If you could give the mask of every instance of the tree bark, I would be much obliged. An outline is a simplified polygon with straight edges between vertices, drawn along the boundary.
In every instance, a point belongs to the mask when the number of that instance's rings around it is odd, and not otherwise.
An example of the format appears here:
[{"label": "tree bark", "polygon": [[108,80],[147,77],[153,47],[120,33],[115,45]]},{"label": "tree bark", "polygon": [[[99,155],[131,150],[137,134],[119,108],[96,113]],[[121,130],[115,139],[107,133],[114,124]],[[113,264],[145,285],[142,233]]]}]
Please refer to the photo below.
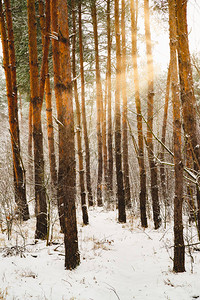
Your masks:
[{"label": "tree bark", "polygon": [[[46,0],[45,12],[45,16],[44,13],[44,2],[41,0],[39,2],[40,25],[42,34],[43,53],[44,52],[45,53],[43,57],[43,63],[45,59],[45,64],[46,70],[43,71],[44,73],[41,74],[41,79],[40,86],[43,85],[43,81],[45,81],[45,87],[44,85],[45,93],[46,112],[47,124],[48,147],[51,179],[51,184],[52,182],[53,189],[55,189],[57,185],[57,175],[56,162],[54,142],[54,135],[53,124],[52,109],[51,92],[50,81],[50,77],[48,71],[49,70],[48,63],[48,53],[47,49],[49,48],[50,38],[49,36],[50,32],[50,0]],[[41,86],[41,93],[43,92],[43,88]],[[40,96],[43,97],[43,95]],[[41,71],[42,72],[42,68]]]},{"label": "tree bark", "polygon": [[76,50],[76,21],[75,4],[74,0],[72,0],[72,12],[73,30],[72,51],[72,72],[74,80],[74,95],[76,107],[77,125],[76,133],[77,139],[78,152],[79,166],[79,175],[80,189],[81,203],[83,220],[83,224],[87,225],[89,223],[88,216],[86,201],[85,184],[84,179],[84,175],[83,154],[82,146],[81,131],[82,131],[81,124],[81,115],[79,102],[78,95],[77,83],[76,76],[76,56],[75,58]]},{"label": "tree bark", "polygon": [[[169,95],[170,90],[171,74],[171,64],[170,62],[168,69],[167,81],[165,98],[164,113],[163,117],[162,134],[161,140],[163,144],[165,144],[166,138],[167,119],[168,115]],[[163,199],[165,207],[165,224],[169,216],[169,202],[168,195],[166,187],[166,180],[165,167],[163,163],[162,163],[160,165],[160,176],[162,192]],[[164,149],[162,147],[160,154],[160,160],[163,162],[165,157]]]},{"label": "tree bark", "polygon": [[108,185],[109,197],[111,198],[113,194],[113,144],[112,121],[112,110],[111,83],[111,35],[110,14],[110,9],[111,11],[110,4],[110,0],[107,0],[107,92],[108,90],[107,95],[108,119],[107,124],[108,122],[108,134],[107,132],[108,146]]},{"label": "tree bark", "polygon": [[138,160],[139,164],[140,182],[140,207],[141,223],[142,227],[146,228],[148,227],[147,223],[146,208],[146,197],[147,199],[146,190],[146,174],[144,158],[144,147],[143,130],[142,119],[141,106],[139,86],[138,64],[137,61],[137,4],[136,6],[134,0],[130,0],[131,17],[131,21],[132,43],[132,56],[134,75],[135,98],[136,109],[137,113],[137,123],[138,145]]},{"label": "tree bark", "polygon": [[28,177],[30,185],[31,186],[34,182],[34,176],[33,157],[33,109],[31,101],[29,103],[29,117],[28,132],[29,130],[28,139]]},{"label": "tree bark", "polygon": [[[179,72],[181,95],[182,108],[183,120],[183,125],[184,131],[187,141],[190,146],[193,155],[194,167],[195,171],[199,173],[200,165],[200,149],[197,138],[197,133],[196,106],[196,101],[194,93],[192,72],[190,55],[189,48],[188,36],[187,21],[187,1],[179,0],[181,1],[175,1],[176,15],[177,24],[178,46],[178,58]],[[200,239],[200,199],[199,182],[197,188],[197,200],[198,210],[197,214],[198,224],[198,234]]]},{"label": "tree bark", "polygon": [[1,36],[3,52],[3,64],[5,73],[6,81],[6,85],[8,105],[9,119],[11,139],[12,150],[13,160],[13,175],[14,179],[15,199],[20,219],[27,220],[29,219],[29,212],[27,203],[26,198],[26,183],[25,172],[20,152],[20,144],[19,127],[18,116],[17,93],[16,74],[15,55],[14,40],[10,2],[11,1],[5,1],[6,13],[8,36],[8,41],[7,37],[5,21],[3,11],[2,3],[0,0],[0,18]]},{"label": "tree bark", "polygon": [[95,60],[96,82],[96,86],[97,118],[97,132],[98,154],[98,167],[97,188],[97,203],[98,207],[103,205],[102,196],[102,190],[103,168],[103,153],[102,132],[102,118],[103,98],[101,80],[100,72],[99,59],[98,41],[97,22],[96,1],[97,0],[93,0],[91,4],[91,11],[93,27],[94,36],[95,50]]},{"label": "tree bark", "polygon": [[176,49],[177,47],[176,21],[175,14],[175,0],[168,0],[169,8],[169,20],[170,42],[170,50],[171,72],[171,85],[172,93],[173,115],[173,126],[174,148],[175,182],[174,212],[174,272],[185,272],[185,250],[183,236],[182,209],[183,199],[183,165],[181,151],[181,144],[182,146],[181,137],[181,125],[180,106],[179,93],[178,82],[177,59]]},{"label": "tree bark", "polygon": [[42,100],[40,96],[40,90],[38,76],[38,63],[37,52],[36,25],[35,4],[35,0],[27,0],[28,18],[28,25],[29,47],[29,54],[30,76],[30,80],[31,100],[33,108],[33,129],[34,151],[34,157],[35,179],[35,189],[36,211],[36,220],[37,218],[36,226],[35,239],[45,239],[47,235],[47,212],[46,195],[44,179],[44,169],[43,146],[43,139],[41,119],[41,114]]},{"label": "tree bark", "polygon": [[77,223],[76,218],[76,209],[75,205],[76,195],[75,148],[74,135],[74,119],[73,110],[72,91],[71,70],[70,47],[68,24],[68,15],[67,0],[58,0],[58,17],[60,64],[60,101],[59,103],[61,111],[59,122],[63,125],[59,125],[59,161],[58,184],[58,195],[64,206],[64,233],[65,255],[65,265],[66,269],[75,269],[80,262],[80,256],[78,248]]},{"label": "tree bark", "polygon": [[156,230],[161,226],[160,209],[158,190],[157,168],[156,164],[154,160],[154,155],[153,134],[152,136],[153,128],[153,113],[154,91],[154,77],[153,62],[152,53],[151,36],[150,29],[149,6],[149,0],[144,0],[144,5],[145,27],[145,32],[146,48],[147,62],[148,84],[147,110],[148,117],[147,128],[147,144],[149,164],[150,168],[151,180],[151,192],[153,208],[153,212],[154,226]]},{"label": "tree bark", "polygon": [[[62,150],[60,145],[60,141],[62,133],[63,126],[61,125],[63,124],[62,117],[63,119],[62,112],[62,104],[60,99],[61,89],[62,87],[60,83],[60,56],[59,51],[58,30],[58,0],[51,0],[50,5],[51,3],[51,30],[53,35],[52,42],[53,61],[54,83],[55,96],[56,100],[57,117],[59,121],[58,123],[59,145],[59,158],[61,154],[62,156]],[[60,188],[61,184],[58,177],[57,188],[57,197],[58,211],[61,230],[64,234],[64,208],[61,196],[60,195]],[[58,168],[60,168],[59,165]],[[60,166],[60,161],[59,164]]]},{"label": "tree bark", "polygon": [[125,22],[125,0],[122,0],[122,5],[121,22],[122,44],[122,71],[121,69],[122,75],[122,97],[123,101],[122,116],[122,137],[123,159],[123,163],[124,185],[124,190],[125,194],[126,206],[131,209],[131,193],[130,189],[129,172],[129,155],[128,146],[127,115],[127,94],[126,73],[126,49]]},{"label": "tree bark", "polygon": [[[188,205],[189,211],[189,222],[195,222],[197,225],[197,216],[196,212],[197,210],[194,197],[194,185],[189,182],[187,182],[187,196],[186,200]],[[192,169],[194,168],[193,159],[193,157],[190,145],[188,145],[187,139],[186,141],[185,147],[186,149],[186,167],[191,170]]]},{"label": "tree bark", "polygon": [[90,159],[90,150],[88,134],[87,125],[86,115],[85,104],[85,82],[84,75],[83,56],[83,52],[82,31],[82,17],[81,6],[81,2],[80,0],[78,5],[79,15],[79,44],[80,60],[80,64],[81,84],[81,103],[82,115],[83,131],[84,137],[85,149],[86,175],[86,183],[88,195],[88,202],[89,206],[93,206],[94,203],[93,198],[91,183]]},{"label": "tree bark", "polygon": [[115,13],[114,11],[115,17],[115,26],[116,48],[116,77],[115,100],[115,153],[116,167],[117,189],[118,211],[118,221],[124,223],[122,222],[126,222],[125,200],[124,187],[122,167],[121,143],[121,116],[120,107],[121,85],[121,49],[120,43],[121,43],[120,39],[119,20],[119,1],[115,0]]}]

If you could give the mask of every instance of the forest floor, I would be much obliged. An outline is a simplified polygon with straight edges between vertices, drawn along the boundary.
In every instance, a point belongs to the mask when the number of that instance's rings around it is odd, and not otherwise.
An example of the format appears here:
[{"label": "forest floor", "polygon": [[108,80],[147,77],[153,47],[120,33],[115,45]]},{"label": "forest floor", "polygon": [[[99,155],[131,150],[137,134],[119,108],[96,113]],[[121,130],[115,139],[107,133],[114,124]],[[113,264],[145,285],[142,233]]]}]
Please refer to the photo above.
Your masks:
[{"label": "forest floor", "polygon": [[[63,236],[59,231],[59,227],[56,223],[54,228],[52,245],[47,247],[45,241],[34,242],[34,232],[35,222],[34,218],[21,225],[13,225],[11,240],[7,240],[6,232],[0,234],[0,299],[13,300],[43,299],[52,300],[114,300],[118,299],[125,300],[137,299],[160,300],[165,299],[178,300],[200,299],[200,254],[198,246],[186,247],[186,272],[178,274],[173,273],[173,225],[168,225],[165,230],[163,226],[155,232],[151,223],[146,230],[141,229],[139,219],[135,219],[131,212],[128,216],[128,221],[125,225],[117,223],[117,213],[112,211],[107,212],[102,209],[93,209],[89,211],[90,225],[82,226],[80,217],[78,221],[79,245],[81,256],[81,264],[74,271],[65,271],[64,266],[64,255]],[[195,228],[188,227],[184,233],[188,243],[194,242],[196,233]]]}]

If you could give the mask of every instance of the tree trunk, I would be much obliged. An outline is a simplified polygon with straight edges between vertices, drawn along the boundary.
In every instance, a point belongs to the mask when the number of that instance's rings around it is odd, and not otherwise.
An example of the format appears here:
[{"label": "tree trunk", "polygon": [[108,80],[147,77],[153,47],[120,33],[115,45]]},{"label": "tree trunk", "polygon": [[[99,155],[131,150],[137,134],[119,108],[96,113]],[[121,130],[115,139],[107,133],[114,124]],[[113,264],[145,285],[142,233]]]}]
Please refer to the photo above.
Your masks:
[{"label": "tree trunk", "polygon": [[[199,172],[200,166],[200,148],[198,144],[197,135],[197,128],[196,111],[195,109],[196,105],[196,101],[194,93],[192,72],[190,55],[189,48],[188,36],[187,23],[187,1],[179,0],[181,1],[175,1],[176,11],[177,28],[178,42],[178,57],[179,73],[181,93],[181,97],[183,118],[183,125],[184,131],[187,141],[190,146],[193,155],[194,167],[195,171]],[[198,233],[200,238],[200,199],[199,184],[198,182],[197,191],[197,198],[198,210],[197,214],[198,222]]]},{"label": "tree trunk", "polygon": [[47,122],[47,127],[48,145],[48,149],[50,166],[51,182],[54,189],[57,185],[57,176],[56,159],[54,141],[54,135],[53,124],[52,107],[51,94],[50,79],[50,75],[48,74],[46,75],[45,92],[46,114]]},{"label": "tree trunk", "polygon": [[95,50],[95,60],[96,82],[96,95],[97,101],[96,99],[97,105],[97,132],[98,154],[98,168],[97,189],[97,203],[98,207],[103,205],[102,196],[102,188],[103,166],[103,154],[102,133],[102,107],[103,99],[101,81],[100,71],[99,60],[98,39],[97,24],[97,22],[96,1],[97,0],[93,0],[91,6],[91,11],[93,27],[94,36]]},{"label": "tree trunk", "polygon": [[[63,119],[62,112],[62,104],[60,99],[61,89],[62,87],[60,83],[60,56],[59,51],[58,30],[58,0],[51,0],[50,5],[51,3],[51,30],[54,36],[52,39],[53,64],[54,78],[54,86],[56,102],[57,115],[58,121],[59,119],[58,125],[59,137],[59,158],[61,154],[62,156],[62,150],[60,145],[60,141],[62,133],[62,123],[63,125],[62,117]],[[64,209],[62,201],[62,199],[60,196],[60,187],[61,183],[58,177],[57,188],[57,197],[58,211],[61,230],[64,234]]]},{"label": "tree trunk", "polygon": [[127,120],[127,96],[126,75],[126,47],[125,26],[125,0],[122,0],[122,4],[121,23],[122,43],[122,71],[121,69],[122,75],[122,97],[123,101],[122,122],[122,134],[123,138],[122,142],[123,154],[123,164],[124,184],[124,190],[125,194],[126,206],[131,209],[131,194],[130,190],[129,173],[128,145],[128,141]]},{"label": "tree trunk", "polygon": [[175,186],[174,209],[174,272],[185,272],[185,250],[183,236],[182,210],[183,196],[183,167],[181,151],[181,127],[180,106],[179,93],[178,82],[177,59],[176,51],[177,45],[176,23],[175,12],[175,0],[168,0],[169,8],[169,20],[170,42],[170,50],[171,72],[171,83],[172,93],[173,115],[173,126],[174,148],[174,154],[175,176]]},{"label": "tree trunk", "polygon": [[29,103],[29,120],[28,129],[29,133],[28,138],[28,177],[31,189],[32,189],[32,185],[34,182],[34,178],[33,157],[33,109],[31,101]]},{"label": "tree trunk", "polygon": [[119,215],[118,216],[118,221],[121,222],[126,222],[125,199],[124,188],[123,177],[122,166],[121,143],[121,114],[120,110],[121,78],[121,52],[120,41],[119,18],[119,1],[115,0],[115,26],[116,48],[116,78],[115,101],[115,151],[116,167],[117,189],[118,211]]},{"label": "tree trunk", "polygon": [[84,178],[83,154],[82,146],[81,131],[81,117],[79,101],[78,97],[78,93],[76,75],[76,56],[75,58],[76,50],[75,52],[76,46],[76,19],[75,8],[75,4],[74,0],[72,0],[72,9],[73,27],[73,31],[72,52],[72,72],[74,80],[74,95],[76,107],[77,125],[76,133],[77,139],[78,152],[79,166],[79,175],[80,189],[81,203],[83,219],[83,222],[86,226],[89,222],[88,219],[88,215],[86,201],[85,185]]},{"label": "tree trunk", "polygon": [[107,112],[107,72],[106,74],[105,91],[105,95],[103,103],[102,112],[102,137],[103,155],[103,164],[104,182],[104,196],[106,201],[109,201],[109,197],[108,186],[109,186],[108,181],[108,158],[107,139],[107,131],[106,133],[107,126],[107,122],[106,118]]},{"label": "tree trunk", "polygon": [[[171,64],[170,62],[168,69],[167,83],[166,88],[165,101],[164,112],[162,130],[162,135],[161,140],[163,144],[165,144],[166,136],[167,119],[168,115],[169,94],[170,89],[171,75]],[[161,183],[162,193],[165,209],[165,225],[168,218],[169,220],[170,214],[169,209],[170,207],[167,190],[166,187],[166,181],[165,168],[163,163],[161,163],[160,166],[160,177]],[[160,158],[161,162],[164,162],[165,155],[163,146],[160,153]]]},{"label": "tree trunk", "polygon": [[143,131],[142,120],[141,105],[139,87],[138,65],[137,60],[137,5],[135,8],[135,4],[134,0],[131,0],[130,4],[131,12],[131,21],[132,43],[132,57],[134,73],[135,98],[136,109],[137,113],[137,122],[138,144],[138,160],[139,164],[140,182],[140,206],[141,224],[144,228],[148,227],[147,223],[146,208],[146,197],[147,199],[146,190],[146,174],[144,158],[144,146]]},{"label": "tree trunk", "polygon": [[[41,79],[46,81],[45,82],[45,98],[46,108],[47,128],[48,144],[49,160],[50,166],[51,182],[53,187],[53,191],[56,188],[57,184],[57,178],[56,159],[55,155],[54,138],[53,124],[52,111],[51,92],[50,81],[50,77],[48,73],[48,56],[44,58],[47,60],[46,64],[45,77]],[[42,39],[43,49],[45,52],[45,47],[49,47],[50,37],[49,39],[50,27],[50,0],[47,0],[46,3],[45,12],[45,16],[44,13],[44,1],[40,0],[39,3],[40,24],[42,35]]]},{"label": "tree trunk", "polygon": [[66,269],[75,269],[80,262],[80,256],[78,248],[78,239],[77,232],[76,211],[75,203],[76,195],[76,187],[75,154],[74,129],[74,119],[73,110],[72,91],[71,70],[70,47],[68,24],[68,15],[67,0],[58,0],[58,18],[60,62],[60,101],[59,103],[61,114],[59,114],[60,119],[59,120],[62,125],[59,125],[59,161],[58,184],[58,196],[61,200],[64,206],[64,233],[65,255],[65,265]]},{"label": "tree trunk", "polygon": [[154,160],[154,153],[153,136],[152,131],[153,133],[153,112],[154,90],[154,84],[153,80],[154,76],[153,63],[152,53],[151,36],[150,29],[149,6],[149,0],[144,0],[144,5],[145,27],[145,33],[146,47],[147,63],[148,83],[148,87],[147,110],[148,117],[147,128],[147,144],[149,164],[150,168],[151,180],[151,192],[153,208],[153,212],[154,226],[156,230],[161,226],[160,209],[158,190],[157,168],[156,164]]},{"label": "tree trunk", "polygon": [[36,219],[37,217],[35,237],[37,239],[45,239],[47,235],[47,212],[46,195],[44,179],[44,170],[43,147],[43,139],[41,119],[41,114],[42,100],[40,96],[40,90],[38,76],[37,42],[36,35],[37,34],[36,29],[35,3],[34,0],[27,0],[28,18],[28,24],[29,46],[29,54],[30,76],[30,80],[31,100],[33,108],[33,129],[34,151],[34,157],[35,179],[35,189],[36,211]]},{"label": "tree trunk", "polygon": [[108,114],[108,136],[107,134],[108,142],[108,185],[109,197],[111,198],[113,194],[113,147],[112,142],[113,144],[112,129],[112,112],[111,91],[111,39],[110,10],[110,0],[107,0],[107,86],[108,94],[107,92]]},{"label": "tree trunk", "polygon": [[[187,202],[189,210],[189,222],[195,222],[197,225],[197,216],[196,211],[197,209],[195,204],[194,193],[194,188],[192,183],[188,182],[187,183]],[[192,169],[194,168],[193,159],[192,153],[190,145],[189,146],[186,139],[185,149],[186,147],[186,167],[191,170]]]},{"label": "tree trunk", "polygon": [[83,130],[85,147],[85,151],[86,155],[85,154],[86,168],[86,183],[88,195],[88,202],[89,206],[93,206],[93,197],[91,183],[90,161],[90,151],[88,134],[87,125],[86,115],[85,104],[85,82],[84,75],[83,56],[83,52],[82,31],[82,17],[81,6],[81,2],[80,0],[78,5],[79,13],[79,43],[80,59],[80,63],[81,83],[81,100],[82,116]]},{"label": "tree trunk", "polygon": [[2,3],[0,0],[0,18],[1,36],[3,52],[3,64],[5,73],[6,81],[6,85],[8,104],[9,119],[11,139],[12,150],[13,160],[13,174],[14,178],[15,198],[20,218],[24,220],[24,221],[29,219],[29,212],[27,203],[26,198],[26,183],[25,172],[20,152],[20,147],[19,126],[18,117],[17,94],[16,73],[14,39],[12,25],[12,18],[10,4],[10,0],[5,1],[8,36],[8,41],[7,37],[5,21],[3,11]]}]

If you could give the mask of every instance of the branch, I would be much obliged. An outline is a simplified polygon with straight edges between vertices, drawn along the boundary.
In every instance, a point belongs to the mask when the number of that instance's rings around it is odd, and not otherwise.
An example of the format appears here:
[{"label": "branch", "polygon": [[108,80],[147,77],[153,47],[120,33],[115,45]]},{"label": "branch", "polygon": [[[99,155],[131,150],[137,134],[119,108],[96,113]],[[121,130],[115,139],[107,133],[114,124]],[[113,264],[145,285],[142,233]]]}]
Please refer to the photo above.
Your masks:
[{"label": "branch", "polygon": [[[157,137],[154,133],[150,127],[148,123],[145,119],[143,115],[141,113],[142,118],[147,125],[153,136],[156,140],[156,141],[160,143],[167,152],[173,157],[174,157],[174,153]],[[183,167],[184,171],[195,181],[191,181],[194,183],[199,187],[198,178],[198,174],[196,175],[190,170],[186,167]],[[155,158],[161,162],[159,163],[164,163],[162,162],[154,155]],[[132,113],[136,114],[136,113],[129,109]],[[175,164],[166,163],[166,164],[170,164],[172,166]]]}]

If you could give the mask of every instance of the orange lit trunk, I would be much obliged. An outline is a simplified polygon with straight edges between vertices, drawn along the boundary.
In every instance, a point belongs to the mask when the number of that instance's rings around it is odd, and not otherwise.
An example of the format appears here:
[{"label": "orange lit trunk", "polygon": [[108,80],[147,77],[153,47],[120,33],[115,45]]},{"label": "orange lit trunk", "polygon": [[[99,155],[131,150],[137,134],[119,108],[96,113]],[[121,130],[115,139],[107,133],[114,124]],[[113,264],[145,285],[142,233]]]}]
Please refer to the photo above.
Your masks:
[{"label": "orange lit trunk", "polygon": [[177,63],[177,55],[176,51],[177,47],[177,43],[174,41],[177,41],[176,21],[175,14],[175,0],[168,0],[169,8],[169,20],[170,42],[170,51],[171,73],[171,84],[172,94],[173,116],[173,126],[174,148],[174,160],[175,182],[174,210],[174,272],[185,272],[185,251],[183,235],[182,208],[183,200],[183,166],[181,150],[182,143],[181,140],[181,113],[179,94],[178,78]]},{"label": "orange lit trunk", "polygon": [[[60,62],[58,34],[58,1],[56,0],[51,0],[51,32],[52,32],[54,36],[52,39],[53,62],[54,80],[54,88],[56,101],[57,117],[60,123],[58,128],[59,132],[59,146],[60,144],[60,139],[62,127],[62,104],[60,98],[60,92],[61,94],[60,87],[61,87],[60,82]],[[59,179],[58,177],[57,190],[57,199],[59,218],[62,233],[63,231],[64,233],[64,208],[62,204],[62,199],[60,196],[60,189],[59,185],[60,185]],[[60,156],[62,154],[59,154],[59,158]]]},{"label": "orange lit trunk", "polygon": [[11,143],[12,147],[14,176],[15,198],[20,218],[24,220],[29,219],[29,214],[28,207],[26,199],[26,184],[25,171],[23,165],[22,159],[20,153],[20,145],[19,128],[18,115],[17,94],[16,73],[15,56],[14,39],[12,25],[12,18],[10,4],[10,0],[5,1],[8,36],[8,42],[7,39],[6,27],[3,12],[2,2],[0,0],[0,18],[1,36],[3,52],[3,64],[5,73],[6,81],[6,85],[8,104],[9,119],[11,139]]},{"label": "orange lit trunk", "polygon": [[[52,111],[51,92],[50,81],[50,77],[48,73],[48,51],[50,40],[49,36],[50,32],[50,0],[46,0],[45,15],[44,17],[44,2],[41,0],[39,2],[40,23],[42,35],[43,53],[44,51],[43,60],[43,64],[45,69],[46,67],[46,70],[41,71],[41,78],[40,86],[43,86],[45,80],[45,97],[46,107],[47,129],[48,143],[49,159],[50,167],[51,181],[53,185],[53,187],[56,187],[57,183],[57,175],[56,162],[54,142],[54,135],[53,124]],[[43,94],[43,87],[41,87],[41,96],[43,97],[42,92]],[[44,66],[44,62],[45,60],[45,64]]]},{"label": "orange lit trunk", "polygon": [[59,88],[60,96],[58,105],[60,106],[59,125],[59,160],[58,183],[58,195],[64,207],[64,234],[65,256],[65,267],[70,270],[76,268],[80,261],[80,256],[78,248],[77,223],[76,218],[76,208],[75,204],[76,196],[76,179],[75,152],[74,129],[74,122],[73,105],[72,92],[71,69],[70,46],[68,26],[68,15],[67,0],[58,0],[58,22],[60,63],[60,77]]},{"label": "orange lit trunk", "polygon": [[[192,72],[190,55],[189,48],[188,36],[187,21],[187,1],[179,0],[181,1],[175,1],[176,9],[177,30],[178,42],[178,55],[179,73],[181,93],[181,97],[183,117],[183,126],[186,138],[192,152],[194,164],[194,170],[198,173],[200,169],[200,149],[197,138],[197,133],[196,106],[196,101],[194,93]],[[198,182],[197,191],[197,198],[198,210],[197,214],[198,222],[198,234],[200,239],[200,197],[199,184]]]},{"label": "orange lit trunk", "polygon": [[31,100],[33,108],[33,129],[34,151],[34,157],[35,179],[35,189],[36,211],[36,219],[37,217],[35,238],[45,239],[47,235],[47,212],[46,195],[44,179],[44,169],[43,146],[43,139],[41,119],[42,98],[40,96],[40,90],[38,76],[39,76],[38,69],[37,46],[36,18],[35,11],[35,0],[27,0],[28,18],[28,25],[29,47],[29,55],[30,77],[30,82]]}]

